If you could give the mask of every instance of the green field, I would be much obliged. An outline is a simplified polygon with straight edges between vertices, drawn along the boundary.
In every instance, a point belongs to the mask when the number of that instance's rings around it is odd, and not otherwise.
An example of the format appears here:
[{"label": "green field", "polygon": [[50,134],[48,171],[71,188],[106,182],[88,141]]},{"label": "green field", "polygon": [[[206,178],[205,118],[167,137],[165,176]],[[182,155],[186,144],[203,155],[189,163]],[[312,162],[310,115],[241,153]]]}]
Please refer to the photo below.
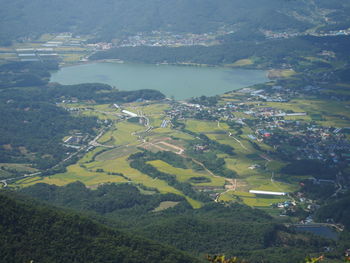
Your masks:
[{"label": "green field", "polygon": [[224,66],[235,67],[242,67],[252,65],[254,64],[254,61],[251,59],[241,59],[239,60],[238,60],[231,64],[227,64]]},{"label": "green field", "polygon": [[[167,128],[161,128],[160,124],[166,117],[164,110],[169,109],[169,105],[165,103],[146,104],[142,103],[131,103],[123,105],[125,109],[140,114],[145,114],[150,120],[150,124],[154,128],[147,133],[143,132],[148,128],[140,124],[123,120],[118,116],[121,112],[110,104],[103,104],[99,105],[79,103],[75,104],[63,104],[64,107],[81,108],[81,114],[89,116],[96,116],[102,120],[108,120],[113,121],[113,126],[97,141],[104,146],[97,147],[83,156],[77,163],[68,167],[66,172],[47,177],[26,178],[17,182],[17,186],[24,187],[40,182],[62,186],[72,182],[79,181],[92,188],[105,183],[131,183],[155,189],[161,193],[172,193],[184,196],[191,205],[195,208],[201,207],[201,203],[186,196],[180,191],[171,186],[165,181],[153,178],[130,167],[128,159],[130,155],[139,151],[137,147],[144,143],[150,147],[158,146],[163,149],[178,152],[166,143],[183,148],[186,148],[186,140],[194,140],[195,136],[186,133],[180,130],[173,129],[170,124]],[[240,135],[234,135],[238,132],[232,129],[223,121],[204,121],[189,119],[183,122],[187,129],[198,134],[203,132],[212,140],[232,146],[236,154],[232,156],[225,154],[218,154],[219,158],[224,158],[227,168],[236,172],[239,177],[235,186],[236,192],[228,191],[221,196],[220,200],[228,201],[243,202],[251,206],[269,206],[274,200],[249,195],[247,191],[251,189],[290,192],[297,189],[297,184],[293,180],[292,184],[278,182],[270,179],[273,171],[276,175],[275,179],[279,178],[279,171],[286,163],[274,161],[267,161],[260,156],[264,154],[255,148],[247,135],[255,133],[247,126],[242,126]],[[147,162],[160,171],[175,176],[179,182],[187,182],[196,187],[212,187],[224,189],[226,181],[223,177],[216,177],[204,171],[199,172],[191,169],[177,168],[161,160]],[[282,107],[296,111],[304,111],[302,101],[283,104],[271,104],[275,107]],[[271,147],[261,142],[253,141],[265,150],[272,150]],[[164,204],[159,209],[166,209],[169,204]],[[258,167],[250,169],[254,164]],[[153,150],[160,151],[157,147]],[[110,150],[107,146],[113,146]]]},{"label": "green field", "polygon": [[0,163],[0,167],[3,169],[7,169],[12,170],[19,172],[34,173],[38,171],[38,170],[34,168],[29,164],[11,163]]},{"label": "green field", "polygon": [[137,132],[141,132],[145,130],[145,127],[141,126],[142,125],[126,122],[120,122],[116,124],[115,124],[113,128],[103,135],[98,141],[100,143],[110,145],[118,146],[131,144],[137,142],[137,136],[133,135]]},{"label": "green field", "polygon": [[218,132],[222,131],[224,129],[228,129],[228,125],[225,123],[220,123],[218,126],[218,122],[197,120],[191,119],[184,121],[186,128],[187,129],[193,132],[198,133]]},{"label": "green field", "polygon": [[[55,184],[53,185],[63,186],[76,181],[79,181],[90,187],[94,187],[106,183],[123,183],[130,182],[122,176],[110,174],[113,173],[120,173],[125,175],[132,183],[145,185],[144,186],[157,189],[161,193],[173,193],[179,195],[184,196],[191,205],[195,208],[201,207],[201,203],[186,196],[178,190],[168,185],[165,181],[153,178],[130,167],[127,159],[128,155],[124,157],[118,158],[112,160],[98,161],[81,164],[83,163],[71,165],[67,168],[67,172],[53,175],[48,177],[35,177],[27,178],[17,181],[15,185],[22,187],[26,187],[38,183]],[[104,172],[98,172],[99,169]]]},{"label": "green field", "polygon": [[243,203],[249,206],[256,207],[269,207],[273,204],[286,201],[289,198],[279,197],[273,197],[269,196],[265,197],[259,196],[259,197],[254,194],[249,193],[245,192],[229,191],[221,195],[219,201],[223,201],[228,202],[232,201],[239,202]]},{"label": "green field", "polygon": [[197,186],[212,186],[223,187],[225,184],[225,179],[221,177],[214,177],[206,173],[202,173],[196,172],[191,169],[176,168],[163,161],[159,160],[158,160],[147,162],[156,168],[161,172],[167,173],[168,174],[175,175],[178,181],[182,182],[186,182],[191,178],[195,177],[196,178],[200,177],[204,177],[210,180],[212,182],[204,183],[191,183]]},{"label": "green field", "polygon": [[25,179],[21,180],[16,183],[22,187],[30,186],[30,185],[38,183],[43,183],[52,184],[56,185],[61,186],[77,181],[81,182],[88,186],[95,186],[106,183],[120,183],[127,182],[127,180],[120,176],[114,175],[109,175],[103,172],[94,172],[82,167],[78,164],[67,167],[67,172],[53,175],[48,177],[37,177]]},{"label": "green field", "polygon": [[129,155],[134,153],[138,151],[136,147],[134,146],[127,146],[129,145],[120,147],[105,151],[101,153],[96,156],[96,161],[101,161],[112,160],[121,157]]},{"label": "green field", "polygon": [[97,147],[95,148],[84,155],[79,161],[80,164],[85,163],[93,161],[93,160],[95,157],[96,156],[101,152],[105,150],[105,148],[101,147]]},{"label": "green field", "polygon": [[315,121],[320,125],[328,127],[330,126],[337,127],[345,127],[349,126],[348,121],[344,118],[350,118],[349,101],[338,101],[335,103],[332,101],[309,99],[305,100],[301,100],[293,100],[287,103],[268,102],[260,106],[265,107],[271,107],[279,109],[286,111],[290,110],[294,112],[307,112],[308,116],[300,116],[286,117],[287,120],[298,120],[311,121],[313,115],[317,115],[322,116],[320,120]]},{"label": "green field", "polygon": [[165,202],[161,202],[159,206],[153,210],[153,212],[157,212],[165,210],[169,208],[171,208],[177,205],[180,202],[168,201],[163,201]]},{"label": "green field", "polygon": [[195,208],[201,207],[201,203],[190,198],[185,196],[182,192],[168,185],[165,181],[153,178],[145,174],[144,174],[137,170],[130,167],[127,159],[128,155],[123,157],[110,160],[95,162],[86,164],[87,168],[92,170],[103,169],[105,172],[122,173],[134,183],[137,184],[141,184],[147,187],[153,188],[157,189],[160,193],[172,193],[180,195],[185,197],[190,204]]}]

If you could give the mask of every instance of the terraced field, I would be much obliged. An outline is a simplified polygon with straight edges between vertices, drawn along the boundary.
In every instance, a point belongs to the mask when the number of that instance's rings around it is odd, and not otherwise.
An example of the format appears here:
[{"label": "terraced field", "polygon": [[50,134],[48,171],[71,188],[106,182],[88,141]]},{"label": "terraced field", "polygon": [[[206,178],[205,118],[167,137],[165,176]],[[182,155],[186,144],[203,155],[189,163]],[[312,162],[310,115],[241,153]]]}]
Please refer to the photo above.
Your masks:
[{"label": "terraced field", "polygon": [[47,177],[37,177],[24,179],[17,182],[20,186],[24,187],[29,186],[33,184],[40,183],[54,184],[55,185],[61,186],[77,181],[81,182],[88,186],[96,186],[105,183],[124,183],[128,181],[124,178],[117,175],[111,175],[104,172],[98,172],[89,170],[85,168],[78,164],[68,166],[66,173],[62,173]]},{"label": "terraced field", "polygon": [[221,177],[215,177],[210,175],[205,172],[201,173],[193,171],[195,170],[190,169],[176,168],[165,162],[160,160],[159,160],[147,162],[162,172],[176,176],[177,180],[181,182],[188,182],[192,178],[206,178],[211,181],[210,182],[200,183],[192,183],[193,185],[200,186],[204,186],[223,187],[225,184],[225,179]]},{"label": "terraced field", "polygon": [[221,195],[219,201],[224,201],[228,202],[232,201],[239,202],[243,203],[249,206],[256,207],[269,207],[273,204],[286,201],[289,198],[279,197],[265,197],[259,196],[245,192],[232,191],[228,191]]}]

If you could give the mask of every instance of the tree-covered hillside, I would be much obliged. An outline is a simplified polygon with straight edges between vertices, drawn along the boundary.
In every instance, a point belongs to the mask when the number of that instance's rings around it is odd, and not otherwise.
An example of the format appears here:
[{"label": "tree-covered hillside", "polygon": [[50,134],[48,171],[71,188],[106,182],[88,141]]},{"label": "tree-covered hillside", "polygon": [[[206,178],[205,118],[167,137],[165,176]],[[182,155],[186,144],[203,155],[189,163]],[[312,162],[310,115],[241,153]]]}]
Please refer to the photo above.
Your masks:
[{"label": "tree-covered hillside", "polygon": [[220,1],[206,0],[192,0],[188,1],[178,0],[171,1],[149,0],[119,0],[111,1],[107,0],[99,1],[86,0],[80,1],[65,0],[59,1],[49,1],[37,0],[29,1],[21,0],[15,1],[1,0],[0,23],[1,40],[4,45],[12,40],[21,37],[34,37],[49,32],[61,32],[70,31],[82,34],[94,34],[104,39],[110,39],[118,35],[143,31],[161,30],[175,32],[195,32],[199,33],[215,31],[221,28],[229,28],[236,29],[245,26],[245,28],[257,28],[271,30],[285,30],[300,31],[318,25],[328,24],[328,20],[333,27],[349,25],[346,13],[349,9],[349,4],[345,1],[335,0],[331,1],[287,0],[227,0]]},{"label": "tree-covered hillside", "polygon": [[[126,184],[115,185],[113,184],[103,185],[94,190],[87,189],[82,183],[76,182],[63,187],[41,184],[22,189],[21,193],[40,199],[49,203],[89,213],[104,222],[124,230],[129,231],[197,255],[216,254],[236,255],[247,259],[251,262],[266,262],[273,263],[278,262],[295,263],[302,260],[310,253],[321,253],[324,246],[334,245],[333,242],[301,234],[295,233],[281,224],[275,219],[260,210],[237,204],[225,205],[213,203],[208,203],[200,209],[192,209],[182,197],[171,194],[166,195],[157,193],[150,195],[143,194],[134,186]],[[165,202],[171,202],[178,203],[175,207],[162,210],[156,210]],[[100,215],[108,219],[101,219]]]},{"label": "tree-covered hillside", "polygon": [[49,69],[54,69],[58,65],[35,62],[10,62],[0,66],[0,120],[2,124],[0,128],[0,163],[31,163],[35,168],[48,169],[67,157],[67,153],[75,152],[75,149],[63,145],[63,138],[76,132],[93,137],[98,129],[101,125],[94,116],[74,116],[67,110],[57,104],[65,100],[84,101],[88,100],[103,103],[130,102],[139,99],[163,99],[164,95],[158,91],[152,90],[120,91],[104,84],[96,84],[63,85],[47,83],[50,76]]},{"label": "tree-covered hillside", "polygon": [[73,213],[68,213],[33,203],[16,200],[13,196],[0,193],[0,206],[1,210],[0,219],[0,254],[1,262],[5,262],[9,263],[16,262],[89,262],[100,263],[113,262],[117,263],[128,262],[146,262],[189,263],[197,262],[197,260],[175,249],[137,237],[131,236],[104,226],[98,224],[88,219]]},{"label": "tree-covered hillside", "polygon": [[[338,60],[345,60],[349,59],[350,55],[348,47],[350,42],[348,36],[317,37],[305,36],[286,39],[263,40],[258,42],[248,40],[236,41],[242,37],[235,38],[234,33],[232,37],[223,40],[222,44],[208,47],[204,46],[172,47],[151,47],[147,46],[131,47],[121,47],[95,53],[90,58],[91,60],[108,59],[115,58],[133,62],[156,63],[160,63],[164,62],[171,63],[191,63],[215,65],[229,65],[238,60],[248,58],[256,58],[256,64],[262,67],[280,67],[286,64],[290,65],[298,71],[302,71],[305,68],[306,56],[315,56],[324,50],[330,50],[336,54]],[[330,67],[325,63],[315,63],[309,66],[309,70],[312,67]],[[347,77],[346,71],[339,73],[343,79]]]}]

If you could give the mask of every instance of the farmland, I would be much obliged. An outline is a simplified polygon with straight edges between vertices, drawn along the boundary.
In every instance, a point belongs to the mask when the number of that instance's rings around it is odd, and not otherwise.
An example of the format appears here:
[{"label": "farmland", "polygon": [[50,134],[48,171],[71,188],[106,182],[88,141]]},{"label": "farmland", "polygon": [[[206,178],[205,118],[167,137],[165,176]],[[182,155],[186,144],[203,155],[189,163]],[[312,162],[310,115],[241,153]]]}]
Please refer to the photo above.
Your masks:
[{"label": "farmland", "polygon": [[[282,146],[271,145],[270,132],[264,131],[265,117],[283,112],[304,113],[282,117],[285,122],[306,124],[312,121],[321,127],[333,126],[340,127],[348,126],[348,102],[330,103],[321,99],[312,98],[304,99],[300,98],[283,101],[255,101],[251,99],[244,103],[239,103],[247,94],[243,90],[225,94],[219,100],[217,105],[211,108],[168,100],[160,101],[143,101],[117,105],[109,104],[98,104],[91,102],[61,103],[60,106],[79,116],[95,116],[102,124],[101,132],[87,152],[81,155],[77,163],[68,166],[66,172],[42,177],[38,176],[23,178],[12,185],[19,187],[24,187],[41,182],[50,184],[63,185],[79,180],[89,187],[95,188],[99,185],[109,183],[131,183],[139,186],[142,191],[157,191],[161,193],[171,193],[183,196],[196,209],[203,203],[188,196],[164,180],[149,175],[131,167],[129,157],[135,153],[150,152],[171,152],[182,159],[183,164],[178,165],[170,160],[152,159],[146,163],[160,172],[172,176],[180,183],[189,185],[196,191],[205,192],[218,202],[237,202],[256,207],[267,207],[293,199],[289,196],[275,197],[250,194],[249,189],[292,193],[299,190],[299,182],[309,178],[308,175],[292,176],[282,172],[289,162],[276,156],[275,149],[296,150],[287,143]],[[222,162],[222,168],[216,169],[210,159]],[[292,130],[293,136],[299,136],[300,132]],[[249,123],[258,123],[256,127],[252,125],[247,125],[243,120]],[[174,205],[165,203],[160,209]],[[259,135],[260,129],[268,135]],[[198,117],[198,113],[202,116],[209,116],[210,118]],[[338,84],[341,89],[348,88]],[[317,128],[317,132],[325,128]],[[234,110],[230,109],[234,103]]]},{"label": "farmland", "polygon": [[160,171],[169,174],[175,175],[178,181],[182,182],[186,182],[190,180],[192,178],[206,178],[211,182],[201,183],[197,183],[194,185],[201,186],[208,186],[219,187],[223,187],[225,183],[225,180],[221,177],[214,177],[209,174],[196,172],[191,169],[187,169],[177,168],[170,165],[163,161],[157,160],[155,161],[150,161],[149,163]]},{"label": "farmland", "polygon": [[[168,118],[166,112],[171,106],[166,103],[132,103],[124,104],[122,108],[148,118],[149,123],[145,123],[143,117],[137,122],[131,122],[122,114],[121,110],[107,104],[102,105],[77,103],[73,104],[62,104],[61,107],[79,109],[75,114],[98,117],[102,121],[107,121],[111,124],[97,141],[98,146],[83,155],[77,163],[67,167],[67,172],[42,177],[38,176],[25,178],[16,182],[15,186],[24,187],[39,183],[54,184],[60,186],[76,181],[82,181],[87,187],[95,188],[99,185],[107,183],[131,183],[159,191],[161,193],[172,193],[184,196],[193,207],[200,207],[201,203],[187,196],[164,181],[149,176],[135,169],[131,168],[128,159],[130,155],[139,152],[141,148],[153,151],[171,151],[185,158],[187,143],[195,139],[194,135],[168,125],[168,127],[161,127],[164,119]],[[246,137],[251,131],[247,126],[241,136],[228,136],[236,132],[224,122],[208,121],[201,121],[194,119],[187,119],[184,123],[186,129],[196,134],[204,133],[212,140],[232,146],[235,150],[235,155],[222,154],[218,157],[223,157],[226,163],[226,167],[237,173],[240,179],[236,181],[235,189],[221,195],[219,201],[237,201],[235,191],[247,191],[251,188],[269,190],[287,190],[296,189],[284,183],[271,181],[271,171],[278,171],[279,167],[266,171],[266,160],[260,157],[261,152],[257,151]],[[191,168],[179,168],[160,160],[155,160],[148,163],[161,172],[175,176],[180,183],[188,183],[197,189],[217,189],[218,193],[224,191],[226,185],[231,183],[226,178],[215,175],[206,170],[195,171]],[[267,201],[258,197],[251,198],[246,197],[238,200],[252,206],[263,206],[274,200]],[[265,168],[249,170],[248,168],[255,164]]]}]

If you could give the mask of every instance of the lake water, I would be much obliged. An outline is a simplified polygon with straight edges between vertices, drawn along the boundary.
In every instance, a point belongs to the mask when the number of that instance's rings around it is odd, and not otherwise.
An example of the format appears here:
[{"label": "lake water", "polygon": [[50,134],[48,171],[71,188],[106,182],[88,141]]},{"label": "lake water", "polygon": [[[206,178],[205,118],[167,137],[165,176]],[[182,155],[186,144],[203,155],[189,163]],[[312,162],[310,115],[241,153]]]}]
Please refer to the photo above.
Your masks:
[{"label": "lake water", "polygon": [[185,66],[163,65],[129,64],[131,63],[91,63],[66,67],[52,73],[51,82],[57,82],[63,84],[96,83],[96,82],[108,84],[122,90],[155,89],[160,91],[168,97],[172,96],[176,99],[186,99],[191,97],[204,95],[208,96],[219,95],[229,91],[268,81],[265,71],[257,70],[234,69],[211,67],[199,67]]},{"label": "lake water", "polygon": [[295,227],[296,231],[301,232],[310,232],[316,235],[326,238],[337,240],[339,236],[338,233],[329,227],[325,226],[315,226],[309,225],[311,226],[306,225],[304,226],[297,226]]}]

